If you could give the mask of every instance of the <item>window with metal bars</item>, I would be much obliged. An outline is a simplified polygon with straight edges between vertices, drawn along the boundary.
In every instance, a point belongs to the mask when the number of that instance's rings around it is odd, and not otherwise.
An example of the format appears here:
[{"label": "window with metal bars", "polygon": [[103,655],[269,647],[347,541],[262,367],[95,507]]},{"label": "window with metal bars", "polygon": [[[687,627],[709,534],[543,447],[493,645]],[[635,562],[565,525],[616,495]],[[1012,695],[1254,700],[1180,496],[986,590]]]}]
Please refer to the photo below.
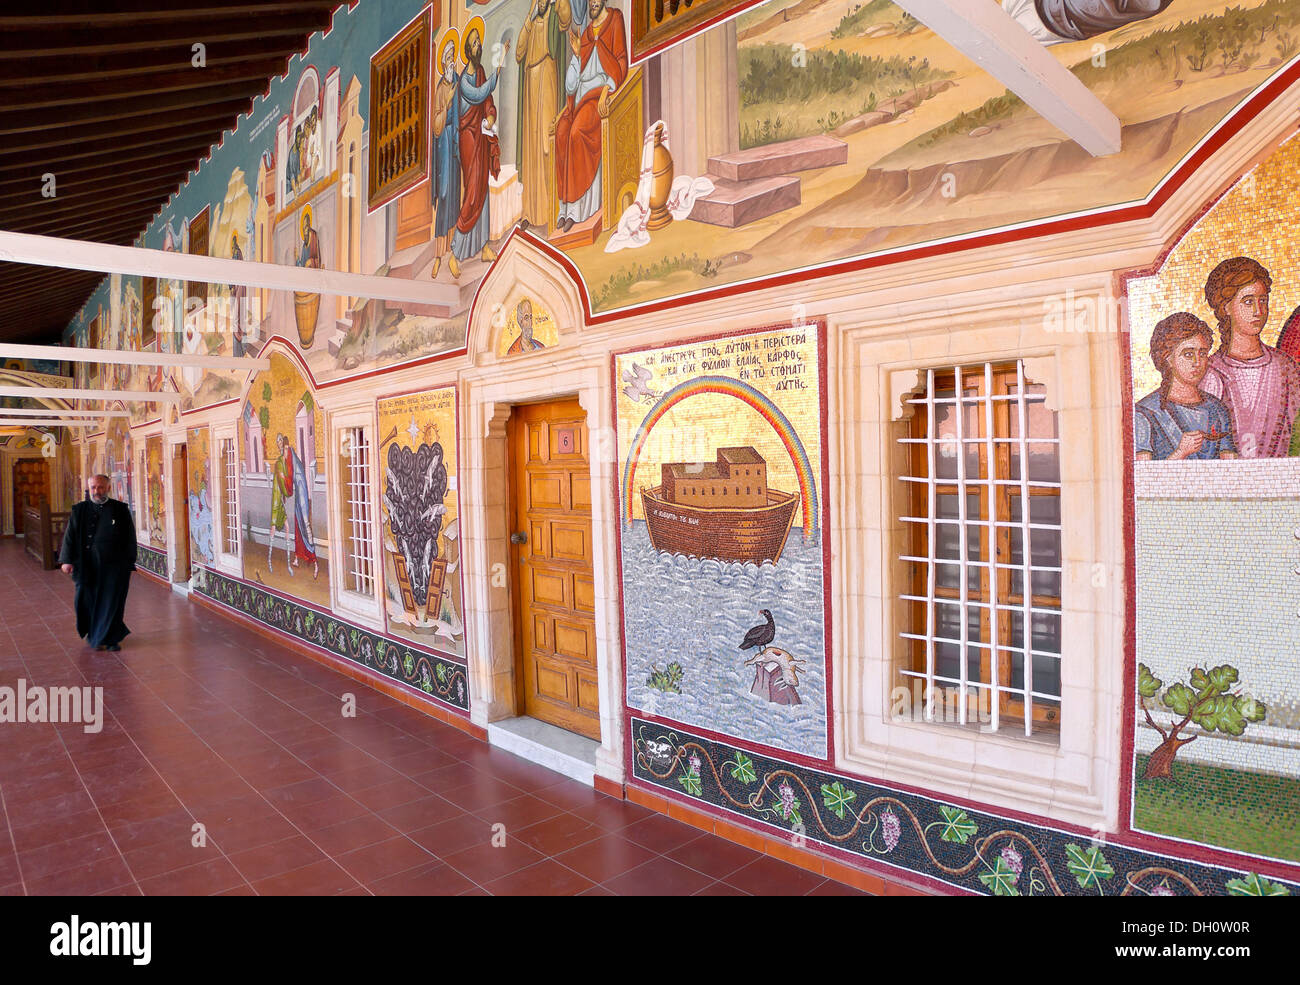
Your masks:
[{"label": "window with metal bars", "polygon": [[1061,601],[1062,585],[1060,443],[1056,412],[1047,407],[1045,387],[1026,380],[1023,361],[1008,365],[987,364],[928,371],[924,388],[907,399],[912,411],[907,444],[909,468],[902,478],[906,553],[901,558],[909,573],[903,598],[908,615],[901,635],[902,674],[924,698],[916,713],[925,720],[982,725],[992,731],[1023,730],[1024,735],[1059,732],[1061,717]]},{"label": "window with metal bars", "polygon": [[232,555],[239,555],[239,531],[237,493],[237,456],[234,438],[223,438],[221,444],[222,487],[224,496],[223,544],[225,553]]},{"label": "window with metal bars", "polygon": [[347,563],[346,588],[353,593],[370,596],[374,589],[373,526],[370,497],[372,456],[367,429],[363,427],[344,428],[342,467],[344,477],[344,533],[347,545]]}]

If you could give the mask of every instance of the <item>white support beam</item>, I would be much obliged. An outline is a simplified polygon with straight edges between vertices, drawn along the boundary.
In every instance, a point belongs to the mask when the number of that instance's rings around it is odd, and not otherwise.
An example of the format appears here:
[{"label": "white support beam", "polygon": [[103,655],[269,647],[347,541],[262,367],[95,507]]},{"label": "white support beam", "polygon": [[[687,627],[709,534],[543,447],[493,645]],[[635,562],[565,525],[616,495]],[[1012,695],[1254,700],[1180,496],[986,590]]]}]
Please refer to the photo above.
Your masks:
[{"label": "white support beam", "polygon": [[210,370],[244,370],[255,372],[270,369],[270,358],[214,356],[193,354],[140,352],[128,350],[102,349],[48,345],[0,344],[0,358],[30,359],[74,362],[172,367],[192,367]]},{"label": "white support beam", "polygon": [[68,421],[52,419],[41,419],[31,420],[0,418],[0,426],[33,427],[39,426],[50,427],[56,427],[83,428],[91,426],[87,421]]},{"label": "white support beam", "polygon": [[27,387],[0,385],[0,396],[52,397],[70,400],[76,399],[93,400],[120,400],[126,403],[134,402],[175,404],[180,402],[182,398],[179,393],[172,393],[145,391],[117,391],[113,390],[43,387]]},{"label": "white support beam", "polygon": [[1121,129],[1118,117],[1042,45],[1031,37],[995,0],[893,0],[1012,91],[1037,112],[1096,157],[1118,153],[1121,148]]},{"label": "white support beam", "polygon": [[0,230],[0,260],[60,268],[262,288],[414,303],[437,302],[433,282],[357,274],[325,269],[202,256],[127,246],[120,246]]},{"label": "white support beam", "polygon": [[97,421],[107,418],[130,418],[130,412],[123,410],[66,410],[58,408],[41,407],[43,408],[2,408],[0,412],[7,416],[33,416],[38,417],[56,414],[65,418],[85,418]]}]

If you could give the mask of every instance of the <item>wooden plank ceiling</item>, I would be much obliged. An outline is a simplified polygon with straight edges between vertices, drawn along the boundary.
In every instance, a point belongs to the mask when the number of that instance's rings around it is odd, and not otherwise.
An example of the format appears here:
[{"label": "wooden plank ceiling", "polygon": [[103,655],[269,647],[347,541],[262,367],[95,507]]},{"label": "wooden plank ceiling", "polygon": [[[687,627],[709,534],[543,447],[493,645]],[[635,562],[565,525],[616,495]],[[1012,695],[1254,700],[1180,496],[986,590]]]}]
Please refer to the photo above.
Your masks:
[{"label": "wooden plank ceiling", "polygon": [[[284,73],[289,57],[303,50],[311,33],[328,28],[337,0],[43,0],[37,4],[0,6],[0,229],[130,246],[166,200],[274,77]],[[0,261],[0,342],[54,343],[104,275]],[[57,195],[43,197],[43,174],[55,174]],[[194,43],[205,45],[206,67],[192,65]]]}]

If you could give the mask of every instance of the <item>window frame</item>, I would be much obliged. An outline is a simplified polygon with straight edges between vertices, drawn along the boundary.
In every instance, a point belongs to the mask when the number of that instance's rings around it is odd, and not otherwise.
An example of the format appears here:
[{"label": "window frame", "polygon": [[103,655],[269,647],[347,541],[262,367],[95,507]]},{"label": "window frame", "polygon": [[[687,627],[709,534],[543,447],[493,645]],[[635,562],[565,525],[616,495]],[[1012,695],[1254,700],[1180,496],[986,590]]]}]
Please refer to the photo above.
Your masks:
[{"label": "window frame", "polygon": [[[914,616],[899,635],[900,674],[926,687],[925,720],[950,723],[952,710],[946,705],[936,717],[934,686],[957,690],[956,724],[963,725],[987,711],[989,731],[1011,734],[1002,719],[1018,720],[1025,735],[1060,733],[1059,624],[1056,655],[1034,648],[1036,617],[1061,618],[1061,596],[1033,592],[1034,575],[1044,571],[1061,576],[1060,524],[1035,522],[1033,508],[1016,519],[1012,509],[1017,499],[1055,498],[1060,518],[1060,431],[1053,409],[1051,438],[1017,437],[1028,429],[1030,404],[1048,404],[1045,388],[1025,374],[1023,360],[969,364],[926,371],[923,385],[904,399],[910,412],[907,473],[899,476],[909,532],[907,554],[896,559],[911,566],[910,590],[905,596]],[[1028,469],[1030,445],[1053,445],[1056,481],[1031,477]],[[1056,695],[1034,689],[1034,657],[1058,660]],[[959,645],[956,679],[939,674],[938,642]],[[1055,534],[1055,565],[1034,565],[1032,549]],[[941,551],[940,523],[957,527],[956,559]],[[929,439],[928,430],[951,407],[952,435]],[[959,629],[957,642],[941,631],[938,618],[956,608]],[[957,443],[951,476],[944,476],[936,455]],[[955,520],[939,507],[940,497],[951,497],[957,504]],[[1022,660],[1022,688],[1012,687],[1016,653]],[[940,584],[942,570],[957,567],[955,585]],[[1013,447],[1021,450],[1021,477],[1012,475]],[[1018,646],[1014,626],[1017,615],[1028,629],[1028,647],[1023,628]],[[1020,532],[1021,561],[1014,560],[1014,537]],[[970,560],[972,534],[979,534],[976,559]],[[978,615],[976,639],[968,635],[974,615]],[[978,656],[977,675],[971,677],[971,656]],[[968,705],[972,692],[979,708],[973,713]],[[1018,572],[1022,588],[1015,592],[1013,583]],[[1027,581],[1031,590],[1027,600],[1022,587]]]},{"label": "window frame", "polygon": [[[212,485],[219,487],[216,496],[215,515],[220,518],[220,535],[217,539],[215,562],[218,571],[242,578],[242,560],[243,534],[239,495],[242,466],[237,429],[240,425],[233,421],[212,427],[212,441],[216,444],[220,481]],[[230,501],[230,491],[227,479],[224,446],[225,441],[230,441],[234,457],[233,486],[234,490],[233,505]],[[236,526],[236,551],[232,554],[226,550],[227,540],[227,527],[232,504]]]},{"label": "window frame", "polygon": [[[1052,271],[1050,281],[1029,280],[1022,269],[1009,267],[990,282],[945,293],[899,283],[882,290],[871,306],[846,309],[833,325],[828,384],[833,415],[827,433],[831,460],[841,463],[831,479],[830,511],[853,521],[832,528],[833,767],[998,809],[1110,829],[1118,822],[1120,777],[1126,766],[1122,747],[1125,642],[1123,448],[1123,384],[1113,331],[1065,332],[1049,317],[1068,295],[1077,304],[1110,311],[1117,302],[1109,273]],[[904,397],[918,387],[928,369],[1024,358],[1029,379],[1044,383],[1063,438],[1061,459],[1062,557],[1062,700],[1068,708],[1057,743],[905,719],[894,712],[908,692],[898,671],[897,634],[907,618],[902,599],[911,572],[897,560],[903,548],[901,437],[907,434]]]},{"label": "window frame", "polygon": [[[375,406],[371,403],[363,406],[352,406],[326,412],[329,508],[329,543],[341,546],[339,550],[332,550],[329,557],[331,604],[336,611],[380,632],[386,632],[383,600],[384,582],[379,543],[378,461],[379,457]],[[351,543],[348,527],[348,473],[343,444],[353,428],[362,428],[371,452],[368,498],[371,531],[369,564],[373,576],[370,593],[359,593],[350,589]]]}]

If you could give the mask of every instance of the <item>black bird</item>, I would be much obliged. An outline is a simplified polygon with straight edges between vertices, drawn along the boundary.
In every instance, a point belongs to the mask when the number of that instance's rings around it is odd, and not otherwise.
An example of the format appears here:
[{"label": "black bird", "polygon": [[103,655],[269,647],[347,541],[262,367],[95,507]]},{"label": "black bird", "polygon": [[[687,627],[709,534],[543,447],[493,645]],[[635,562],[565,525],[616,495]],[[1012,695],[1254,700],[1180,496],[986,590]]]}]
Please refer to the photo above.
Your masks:
[{"label": "black bird", "polygon": [[776,633],[776,627],[771,613],[768,609],[764,609],[759,611],[766,619],[766,624],[753,627],[749,630],[739,648],[743,650],[753,647],[764,648],[772,642]]}]

